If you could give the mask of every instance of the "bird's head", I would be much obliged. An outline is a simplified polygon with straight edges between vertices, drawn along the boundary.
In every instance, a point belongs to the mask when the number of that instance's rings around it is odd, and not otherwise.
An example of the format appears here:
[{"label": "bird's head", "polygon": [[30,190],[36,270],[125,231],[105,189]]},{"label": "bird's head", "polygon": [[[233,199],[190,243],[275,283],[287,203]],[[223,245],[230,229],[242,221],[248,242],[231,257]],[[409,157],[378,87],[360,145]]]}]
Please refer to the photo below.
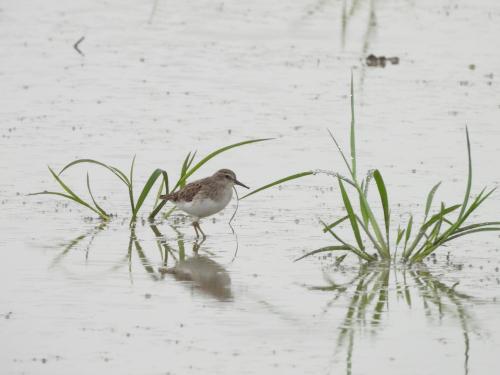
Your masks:
[{"label": "bird's head", "polygon": [[213,175],[224,181],[230,182],[233,184],[239,185],[249,189],[249,187],[242,183],[238,181],[235,174],[232,170],[226,169],[222,169],[218,171]]}]

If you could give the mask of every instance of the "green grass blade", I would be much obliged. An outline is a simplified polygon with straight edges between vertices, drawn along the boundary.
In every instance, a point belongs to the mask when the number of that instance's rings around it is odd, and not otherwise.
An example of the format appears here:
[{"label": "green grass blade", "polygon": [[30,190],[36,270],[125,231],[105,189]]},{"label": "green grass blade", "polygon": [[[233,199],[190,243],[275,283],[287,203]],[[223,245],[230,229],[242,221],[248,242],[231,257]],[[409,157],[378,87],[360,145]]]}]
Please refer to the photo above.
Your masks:
[{"label": "green grass blade", "polygon": [[[158,190],[156,196],[155,201],[153,207],[155,208],[160,200],[160,196],[162,195],[165,185],[165,181],[166,180],[162,179]],[[167,194],[169,193],[164,193]]]},{"label": "green grass blade", "polygon": [[326,226],[325,227],[323,230],[324,233],[328,232],[327,231],[332,229],[341,223],[349,218],[349,216],[345,216]]},{"label": "green grass blade", "polygon": [[117,168],[110,166],[96,160],[92,159],[78,159],[68,164],[64,167],[61,170],[58,175],[60,176],[64,171],[73,166],[82,163],[89,163],[98,165],[103,167],[107,169],[117,176],[120,180],[128,186],[130,183],[127,176],[121,171]]},{"label": "green grass blade", "polygon": [[388,196],[385,184],[379,170],[375,170],[373,174],[379,193],[381,200],[383,209],[385,226],[386,232],[386,241],[389,245],[390,216],[390,212],[389,205]]},{"label": "green grass blade", "polygon": [[134,167],[135,165],[136,155],[134,155],[132,161],[130,171],[129,180],[131,186],[133,183]]},{"label": "green grass blade", "polygon": [[356,181],[356,150],[355,127],[355,123],[354,100],[354,95],[353,74],[351,70],[350,92],[351,112],[351,118],[350,141],[350,148],[352,168],[352,176],[354,181]]},{"label": "green grass blade", "polygon": [[435,240],[439,235],[440,230],[442,224],[444,220],[444,216],[443,213],[445,209],[445,206],[443,202],[441,204],[441,208],[439,218],[434,225],[434,228],[431,230],[430,235],[427,235],[425,231],[423,232],[426,237],[426,239],[424,243],[419,249],[413,256],[414,258],[417,257],[427,249],[431,247],[436,243]]},{"label": "green grass blade", "polygon": [[456,224],[452,227],[438,239],[437,238],[433,245],[437,247],[444,243],[456,238],[460,237],[465,234],[475,233],[475,231],[488,231],[486,229],[498,226],[500,227],[500,222],[484,222],[480,223],[473,224],[463,227],[455,228]]},{"label": "green grass blade", "polygon": [[459,214],[459,218],[461,218],[467,208],[468,201],[470,197],[471,186],[472,182],[472,169],[471,148],[469,134],[467,126],[466,128],[466,139],[467,143],[468,165],[468,173],[466,189],[463,203]]},{"label": "green grass blade", "polygon": [[27,194],[27,196],[44,195],[54,195],[63,197],[74,201],[80,203],[78,200],[71,196],[63,193],[58,192],[44,191],[43,192],[31,193]]},{"label": "green grass blade", "polygon": [[324,223],[321,219],[320,222],[324,227],[335,239],[348,248],[360,258],[365,260],[370,261],[374,260],[374,257],[350,244],[341,239],[337,234],[327,227],[326,223]]},{"label": "green grass blade", "polygon": [[[494,191],[490,191],[486,196],[482,196],[485,190],[485,188],[475,199],[468,209],[462,215],[457,218],[456,222],[451,223],[450,227],[431,243],[426,244],[412,257],[412,261],[420,261],[433,252],[440,246],[449,240],[449,238],[457,233],[461,233],[460,227],[471,213],[480,206],[479,205]],[[462,205],[456,205],[451,207],[455,209]],[[443,220],[444,222],[444,215]]]},{"label": "green grass blade", "polygon": [[166,171],[162,171],[163,180],[165,187],[165,194],[169,194],[169,182],[168,173]]},{"label": "green grass blade", "polygon": [[[154,207],[155,207],[153,211],[150,214],[148,218],[150,220],[154,220],[154,219],[159,212],[165,205],[168,201],[162,200],[158,205],[159,197],[161,194],[161,190],[159,190],[156,201]],[[163,177],[163,181],[165,184],[165,194],[169,194],[170,193],[169,186],[169,180],[168,175],[166,171],[162,171]]]},{"label": "green grass blade", "polygon": [[191,157],[191,152],[188,152],[187,156],[186,157],[183,162],[181,170],[181,175],[183,175],[187,172],[188,166],[189,161]]},{"label": "green grass blade", "polygon": [[359,229],[356,217],[351,203],[341,179],[338,179],[338,181],[344,205],[347,211],[352,230],[358,245],[361,250],[364,250],[364,246]]},{"label": "green grass blade", "polygon": [[451,241],[457,238],[467,235],[480,232],[495,231],[500,231],[500,227],[488,227],[486,228],[480,228],[468,231],[460,232],[462,233],[452,235],[440,240],[435,242],[422,250],[421,252],[417,253],[412,257],[412,261],[415,262],[421,261],[432,253],[440,246],[447,242]]},{"label": "green grass blade", "polygon": [[455,233],[459,233],[464,231],[468,231],[469,230],[483,227],[496,226],[500,226],[500,222],[498,221],[494,222],[486,222],[473,224],[463,227],[460,228],[455,231]]},{"label": "green grass blade", "polygon": [[500,231],[500,227],[482,227],[484,228],[479,228],[471,230],[461,232],[457,234],[455,234],[449,237],[442,243],[447,242],[460,237],[463,236],[475,233],[489,231]]},{"label": "green grass blade", "polygon": [[403,251],[403,258],[405,258],[408,256],[407,251],[407,246],[411,235],[413,223],[413,215],[410,215],[410,218],[407,224],[406,231],[405,229],[406,234],[405,237],[405,241]]},{"label": "green grass blade", "polygon": [[433,187],[428,194],[426,201],[425,212],[425,217],[424,222],[427,217],[431,207],[434,196],[437,190],[441,184],[441,182],[440,182],[433,186]]},{"label": "green grass blade", "polygon": [[102,218],[107,219],[101,213],[89,204],[81,199],[66,186],[54,172],[49,166],[49,169],[54,177],[64,189],[68,194],[56,192],[45,191],[36,193],[31,193],[27,196],[42,195],[54,195],[66,198],[71,200],[81,205],[86,207],[94,212]]},{"label": "green grass blade", "polygon": [[477,204],[478,206],[483,203],[486,199],[488,199],[491,194],[497,190],[497,187],[495,187],[491,189],[487,194],[483,196],[479,199]]},{"label": "green grass blade", "polygon": [[197,153],[196,150],[192,155],[190,159],[187,164],[187,168],[188,170],[191,166]]},{"label": "green grass blade", "polygon": [[342,149],[336,139],[333,135],[329,129],[327,129],[328,132],[331,138],[336,146],[348,169],[351,176],[353,176],[353,172],[351,166],[346,157]]},{"label": "green grass blade", "polygon": [[[405,250],[402,256],[406,259],[408,259],[420,242],[422,238],[426,235],[426,231],[435,223],[440,220],[444,220],[446,215],[452,212],[461,207],[462,206],[457,204],[448,208],[446,208],[439,213],[434,215],[420,227],[417,235],[409,247],[407,249],[406,246],[407,244],[405,242]],[[450,227],[443,235],[445,237],[455,229],[459,225],[458,221]],[[415,259],[416,254],[411,258]]]},{"label": "green grass blade", "polygon": [[342,245],[340,246],[329,246],[325,247],[309,252],[306,254],[294,260],[294,262],[298,261],[305,258],[318,253],[336,251],[350,251],[350,248],[346,246]]},{"label": "green grass blade", "polygon": [[381,257],[386,258],[390,258],[389,244],[386,244],[382,233],[375,217],[370,207],[366,196],[365,196],[363,191],[356,181],[355,187],[358,193],[360,201],[360,205],[363,206],[362,210],[365,210],[368,215],[370,224],[373,229],[379,245],[378,247]]},{"label": "green grass blade", "polygon": [[396,245],[399,245],[403,237],[406,230],[404,229],[398,228],[397,235]]},{"label": "green grass blade", "polygon": [[315,174],[314,173],[313,171],[307,171],[285,177],[263,186],[241,197],[240,200],[248,197],[259,192],[277,185],[296,179],[311,175]]},{"label": "green grass blade", "polygon": [[107,217],[102,216],[102,214],[94,208],[88,204],[84,202],[79,199],[67,194],[57,192],[43,191],[45,192],[32,193],[28,194],[29,196],[40,195],[51,195],[60,196],[66,198],[86,207],[96,213],[100,217],[106,221]]},{"label": "green grass blade", "polygon": [[189,152],[184,160],[182,165],[179,179],[178,184],[179,188],[183,188],[186,184],[186,179],[183,179],[187,172],[188,168],[188,164],[191,156],[191,152]]},{"label": "green grass blade", "polygon": [[[444,215],[441,216],[441,217],[436,223],[429,237],[429,241],[431,241],[438,237],[441,229],[442,224],[444,220]],[[442,201],[441,205],[441,209],[440,212],[443,213],[445,209],[445,205]]]},{"label": "green grass blade", "polygon": [[479,195],[475,198],[473,202],[460,219],[459,221],[459,225],[456,225],[457,228],[460,225],[480,206],[484,201],[490,197],[492,193],[497,189],[495,188],[491,189],[487,194],[483,195],[484,191],[487,189],[485,188],[484,188]]},{"label": "green grass blade", "polygon": [[[367,211],[366,207],[363,202],[363,200],[360,194],[359,199],[359,203],[363,221],[364,225],[368,228],[369,222],[369,214]],[[366,197],[368,190],[368,181],[367,179],[366,184],[362,181],[361,187],[361,191],[363,191],[363,195]]]},{"label": "green grass blade", "polygon": [[90,186],[89,175],[87,172],[87,179],[86,177],[88,191],[94,204],[94,205],[99,212],[100,212],[102,217],[109,217],[109,216],[98,204],[95,199],[93,195]]},{"label": "green grass blade", "polygon": [[368,195],[369,186],[371,181],[373,177],[374,170],[369,170],[366,175],[364,187],[363,191],[365,196],[367,197]]},{"label": "green grass blade", "polygon": [[192,167],[186,173],[177,183],[176,187],[172,190],[175,191],[178,186],[186,181],[189,177],[210,160],[216,156],[231,149],[245,145],[270,140],[273,138],[265,138],[263,139],[255,139],[241,142],[226,146],[218,149],[206,156]]},{"label": "green grass blade", "polygon": [[150,176],[144,186],[135,206],[135,208],[131,221],[135,220],[139,211],[148,195],[154,184],[158,178],[162,173],[162,169],[156,169]]},{"label": "green grass blade", "polygon": [[350,245],[344,241],[334,232],[328,227],[324,221],[320,220],[320,222],[323,226],[324,227],[323,231],[326,233],[327,232],[331,234],[336,240],[343,244],[343,245],[352,247],[352,245]]},{"label": "green grass blade", "polygon": [[49,167],[48,168],[49,170],[52,175],[55,179],[66,192],[72,197],[73,197],[73,200],[90,209],[98,214],[102,217],[101,213],[93,207],[88,203],[86,202],[70,189],[54,171]]},{"label": "green grass blade", "polygon": [[110,170],[127,185],[130,185],[130,182],[124,172],[117,168],[112,166],[109,166],[109,170]]},{"label": "green grass blade", "polygon": [[151,222],[166,204],[167,202],[166,200],[162,200],[154,209],[150,214],[148,217],[148,218]]},{"label": "green grass blade", "polygon": [[167,172],[163,170],[162,172],[162,176],[163,178],[158,191],[156,195],[155,203],[154,203],[153,207],[157,208],[158,203],[160,200],[160,195],[162,195],[163,189],[164,187],[165,189],[164,195],[165,193],[165,195],[169,194],[169,183],[168,174]]},{"label": "green grass blade", "polygon": [[348,254],[344,254],[339,256],[338,256],[335,261],[335,267],[341,266],[340,265],[345,259]]},{"label": "green grass blade", "polygon": [[48,168],[49,170],[52,175],[55,179],[66,192],[77,199],[79,199],[79,197],[67,186],[53,170],[49,167]]},{"label": "green grass blade", "polygon": [[336,172],[327,170],[316,169],[312,171],[314,175],[321,174],[323,174],[337,178],[339,178],[343,181],[355,188],[357,188],[357,184],[348,178]]},{"label": "green grass blade", "polygon": [[445,217],[443,217],[443,221],[449,225],[452,226],[453,224],[453,222],[452,222]]},{"label": "green grass blade", "polygon": [[370,240],[381,256],[384,256],[384,251],[381,247],[380,245],[372,235],[369,230],[368,227],[366,227],[362,220],[356,215],[356,218],[359,224],[362,228]]},{"label": "green grass blade", "polygon": [[135,218],[135,214],[134,214],[136,210],[135,208],[135,204],[133,188],[133,178],[134,168],[136,156],[134,154],[131,165],[130,170],[130,175],[128,187],[129,192],[129,196],[132,214],[133,215],[133,219]]},{"label": "green grass blade", "polygon": [[424,232],[437,221],[442,219],[443,217],[461,207],[461,205],[457,204],[440,211],[439,213],[434,215],[426,222],[422,225],[421,231]]}]

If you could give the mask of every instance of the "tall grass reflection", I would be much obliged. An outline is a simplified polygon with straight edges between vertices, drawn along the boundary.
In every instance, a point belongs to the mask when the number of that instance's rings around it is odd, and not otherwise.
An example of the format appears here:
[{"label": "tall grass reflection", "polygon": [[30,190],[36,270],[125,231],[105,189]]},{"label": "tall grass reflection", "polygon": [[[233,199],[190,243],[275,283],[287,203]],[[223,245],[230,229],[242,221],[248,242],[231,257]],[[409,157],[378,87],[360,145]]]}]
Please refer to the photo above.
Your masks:
[{"label": "tall grass reflection", "polygon": [[[468,304],[474,302],[474,298],[468,295],[455,290],[457,283],[450,286],[444,283],[423,265],[409,267],[381,264],[361,264],[356,275],[350,277],[352,270],[348,270],[340,265],[335,266],[325,274],[326,285],[316,286],[308,286],[309,289],[332,293],[332,298],[325,307],[324,314],[343,297],[348,301],[344,317],[340,324],[335,349],[335,355],[345,353],[346,374],[355,373],[353,356],[355,349],[356,339],[368,332],[374,338],[383,328],[383,322],[387,317],[390,307],[396,304],[402,303],[412,310],[422,311],[431,324],[442,321],[445,317],[457,320],[463,339],[463,362],[464,374],[469,374],[470,342],[470,336],[473,331],[472,317],[468,310]],[[349,280],[341,283],[334,280],[340,276],[350,276]]]}]

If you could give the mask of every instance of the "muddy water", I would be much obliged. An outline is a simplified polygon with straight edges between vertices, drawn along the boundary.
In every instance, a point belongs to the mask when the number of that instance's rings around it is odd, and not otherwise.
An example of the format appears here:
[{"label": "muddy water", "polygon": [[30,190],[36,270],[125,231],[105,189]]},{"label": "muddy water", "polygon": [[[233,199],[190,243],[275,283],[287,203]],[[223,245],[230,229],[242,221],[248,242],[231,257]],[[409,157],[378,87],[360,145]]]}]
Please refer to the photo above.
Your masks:
[{"label": "muddy water", "polygon": [[[153,2],[128,1],[105,2],[5,1],[0,6],[0,115],[1,231],[0,366],[8,374],[124,373],[129,374],[284,373],[288,374],[367,373],[408,374],[496,374],[499,370],[500,326],[498,322],[500,286],[498,235],[488,234],[456,242],[421,267],[413,269],[360,268],[353,259],[338,268],[330,257],[291,262],[304,252],[332,243],[319,229],[317,219],[333,220],[341,214],[338,193],[327,176],[317,176],[241,201],[232,232],[227,223],[235,206],[202,224],[210,236],[198,249],[189,222],[178,215],[153,227],[140,221],[133,234],[128,227],[127,192],[107,172],[86,166],[69,171],[64,178],[77,192],[85,193],[85,173],[89,171],[94,191],[102,205],[119,216],[104,228],[79,207],[45,197],[26,197],[25,193],[56,188],[45,166],[58,168],[78,157],[92,157],[126,169],[136,153],[136,185],[142,184],[154,167],[162,167],[175,176],[186,152],[196,149],[200,155],[222,145],[256,137],[274,137],[273,141],[232,151],[210,162],[198,177],[225,166],[236,170],[240,180],[254,188],[278,176],[313,168],[342,170],[342,165],[325,134],[328,126],[345,145],[347,138],[349,73],[353,71],[356,88],[360,168],[380,167],[389,186],[395,220],[420,210],[428,189],[439,180],[444,181],[437,199],[458,202],[464,189],[465,157],[464,127],[467,122],[472,138],[475,189],[500,182],[498,138],[500,53],[496,47],[500,30],[500,7],[496,1],[320,1],[186,2],[158,1],[152,15]],[[400,57],[400,63],[382,68],[365,68],[364,58],[369,54]],[[480,213],[482,219],[498,219],[499,194]],[[71,45],[84,35],[80,56]],[[146,201],[144,214],[153,204]]]}]

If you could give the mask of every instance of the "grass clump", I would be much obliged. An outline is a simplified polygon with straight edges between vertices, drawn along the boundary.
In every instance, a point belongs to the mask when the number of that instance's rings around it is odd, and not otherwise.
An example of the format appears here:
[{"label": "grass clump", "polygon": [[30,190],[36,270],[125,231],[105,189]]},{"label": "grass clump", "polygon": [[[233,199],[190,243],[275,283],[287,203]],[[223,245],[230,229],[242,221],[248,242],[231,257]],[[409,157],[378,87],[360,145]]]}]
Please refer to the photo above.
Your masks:
[{"label": "grass clump", "polygon": [[[64,192],[48,191],[44,191],[28,195],[54,195],[68,199],[81,205],[87,208],[97,215],[102,219],[106,221],[110,219],[111,215],[104,210],[96,201],[90,187],[90,179],[88,173],[86,181],[87,187],[91,200],[91,202],[86,201],[78,195],[64,183],[61,176],[65,171],[74,166],[82,164],[93,164],[104,168],[108,170],[126,186],[130,203],[131,217],[131,224],[135,222],[140,210],[155,184],[161,176],[161,182],[157,192],[153,210],[148,217],[150,220],[154,220],[167,201],[160,201],[159,197],[162,193],[167,194],[172,193],[185,186],[188,180],[193,174],[210,160],[222,153],[235,148],[250,144],[269,140],[269,138],[264,139],[257,139],[245,141],[229,145],[218,149],[210,153],[195,164],[194,163],[196,152],[189,152],[181,165],[179,177],[173,188],[170,190],[169,180],[169,176],[167,172],[158,168],[152,172],[144,185],[136,201],[134,197],[134,177],[135,155],[132,161],[128,174],[118,168],[93,159],[79,159],[72,162],[63,167],[59,173],[54,172],[49,166],[49,171]],[[168,211],[167,216],[174,210]]]},{"label": "grass clump", "polygon": [[[398,246],[402,246],[400,257],[404,262],[419,262],[440,247],[457,238],[484,231],[500,231],[500,222],[482,222],[470,224],[465,223],[470,217],[491,195],[495,189],[488,190],[484,188],[474,199],[471,194],[472,176],[472,165],[470,139],[467,127],[466,136],[468,163],[468,173],[465,193],[462,203],[452,205],[441,203],[437,212],[431,215],[432,200],[441,183],[436,184],[427,195],[423,223],[416,227],[412,214],[405,225],[399,225],[394,237],[390,237],[393,230],[388,192],[380,170],[376,169],[368,171],[364,177],[360,178],[357,168],[356,140],[353,83],[351,74],[351,99],[350,150],[348,158],[331,132],[329,133],[348,170],[348,177],[335,172],[323,171],[308,171],[289,176],[268,184],[246,195],[241,199],[281,183],[313,174],[324,173],[334,176],[337,181],[346,215],[329,224],[321,221],[323,232],[328,233],[336,240],[336,244],[309,252],[296,260],[318,253],[337,251],[351,252],[365,261],[373,261],[379,259],[388,260],[395,259],[398,255]],[[369,186],[374,179],[382,209],[380,221],[375,214],[368,196]],[[349,241],[340,237],[337,230],[346,222],[351,229],[354,240]],[[375,248],[375,253],[369,252]]]}]

